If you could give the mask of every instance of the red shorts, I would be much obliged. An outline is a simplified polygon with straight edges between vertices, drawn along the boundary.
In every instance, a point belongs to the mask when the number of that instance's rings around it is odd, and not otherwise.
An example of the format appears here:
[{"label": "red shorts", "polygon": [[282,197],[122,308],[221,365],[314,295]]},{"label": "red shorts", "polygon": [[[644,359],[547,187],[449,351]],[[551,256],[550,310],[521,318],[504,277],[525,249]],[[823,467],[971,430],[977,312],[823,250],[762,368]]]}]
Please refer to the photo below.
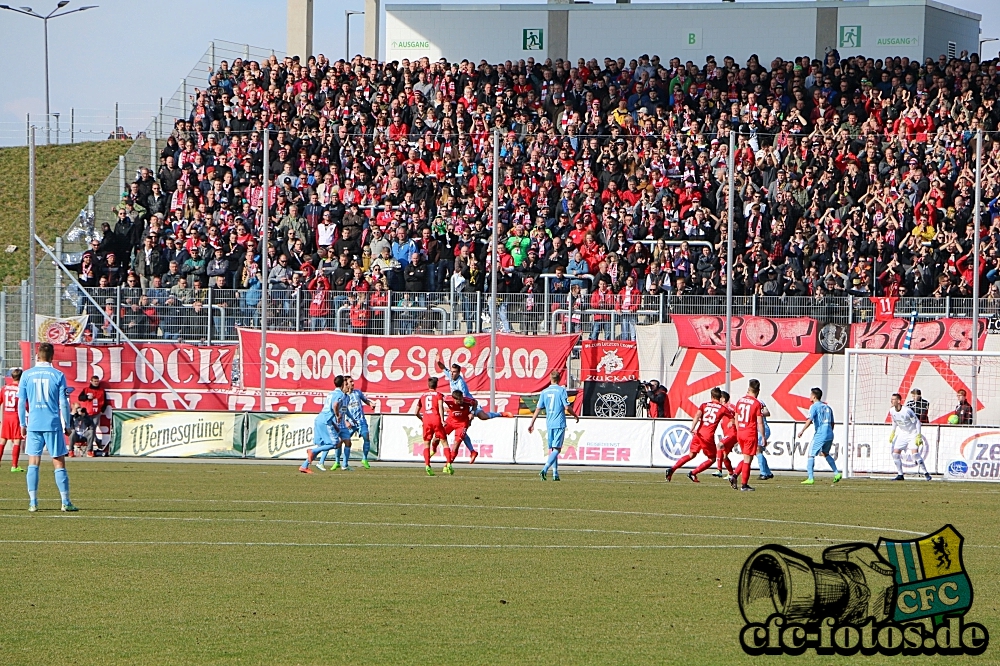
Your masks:
[{"label": "red shorts", "polygon": [[690,448],[691,455],[695,455],[699,453],[703,453],[708,457],[712,459],[716,458],[716,446],[714,441],[708,440],[696,433],[693,437]]},{"label": "red shorts", "polygon": [[12,419],[4,418],[0,430],[0,439],[9,440],[19,440],[23,439],[19,422],[16,418]]},{"label": "red shorts", "polygon": [[432,422],[426,419],[423,423],[423,441],[428,442],[432,441],[434,439],[445,439],[446,435],[443,427],[439,421]]},{"label": "red shorts", "polygon": [[733,435],[723,439],[719,445],[720,449],[727,454],[731,452],[735,446],[737,439],[735,435]]},{"label": "red shorts", "polygon": [[445,424],[445,433],[448,435],[455,434],[454,443],[456,447],[459,445],[465,436],[469,425],[468,423],[459,423],[449,422]]},{"label": "red shorts", "polygon": [[758,451],[758,442],[757,433],[755,432],[751,435],[746,435],[738,434],[737,437],[741,453],[745,455],[755,456]]}]

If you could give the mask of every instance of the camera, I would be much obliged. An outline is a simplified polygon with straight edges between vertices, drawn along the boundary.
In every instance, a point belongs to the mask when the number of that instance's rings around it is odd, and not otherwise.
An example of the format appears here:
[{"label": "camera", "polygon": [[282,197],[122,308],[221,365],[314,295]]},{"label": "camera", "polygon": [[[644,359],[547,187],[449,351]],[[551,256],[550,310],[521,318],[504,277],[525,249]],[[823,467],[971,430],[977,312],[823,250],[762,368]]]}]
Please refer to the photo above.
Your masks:
[{"label": "camera", "polygon": [[895,569],[868,544],[856,543],[830,547],[823,552],[821,564],[780,545],[764,546],[752,554],[744,564],[739,583],[739,606],[746,622],[767,622],[771,614],[778,613],[785,617],[786,621],[812,623],[833,616],[838,622],[861,623],[871,617],[878,623],[890,617],[895,599]]}]

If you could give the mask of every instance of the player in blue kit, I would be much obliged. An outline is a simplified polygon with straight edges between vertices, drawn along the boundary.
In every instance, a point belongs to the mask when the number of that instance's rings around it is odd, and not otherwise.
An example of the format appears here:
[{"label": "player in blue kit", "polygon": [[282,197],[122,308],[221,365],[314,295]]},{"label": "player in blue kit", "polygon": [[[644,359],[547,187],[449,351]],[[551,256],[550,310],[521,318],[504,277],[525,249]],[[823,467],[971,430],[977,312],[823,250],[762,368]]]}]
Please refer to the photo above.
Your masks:
[{"label": "player in blue kit", "polygon": [[833,483],[837,483],[842,479],[842,475],[830,453],[834,437],[834,417],[832,409],[828,404],[822,401],[823,391],[819,388],[811,388],[811,405],[808,418],[797,437],[802,437],[810,425],[814,425],[814,435],[807,462],[807,468],[808,478],[801,483],[805,485],[811,485],[815,484],[814,475],[815,456],[819,455],[825,457],[829,466],[834,473]]},{"label": "player in blue kit", "polygon": [[65,375],[51,365],[55,347],[49,343],[43,343],[38,346],[35,366],[23,372],[18,391],[18,414],[29,462],[27,473],[27,486],[29,498],[29,512],[38,511],[37,497],[39,470],[43,449],[47,449],[52,459],[55,470],[55,481],[61,497],[61,510],[65,512],[79,511],[70,501],[68,472],[65,468],[65,457],[67,453],[65,438],[69,433],[70,411]]},{"label": "player in blue kit", "polygon": [[[349,443],[350,437],[350,432],[343,423],[346,413],[346,396],[342,389],[349,378],[337,375],[334,380],[335,390],[328,395],[320,412],[314,420],[314,447],[307,451],[307,459],[299,469],[300,472],[309,474],[313,471],[308,467],[315,459],[318,453],[325,459],[326,454],[332,450],[336,451],[343,441],[346,432],[346,437]],[[319,470],[326,471],[322,458],[316,465]],[[338,461],[340,453],[334,453]]]},{"label": "player in blue kit", "polygon": [[561,451],[565,435],[567,414],[572,415],[578,424],[580,418],[571,410],[566,388],[559,385],[561,374],[557,371],[553,371],[550,375],[551,384],[543,390],[539,396],[538,402],[528,429],[529,434],[533,432],[535,422],[541,410],[545,408],[549,456],[539,475],[542,481],[547,480],[547,473],[550,467],[553,471],[553,481],[559,481],[558,466],[558,457]]},{"label": "player in blue kit", "polygon": [[[353,434],[357,434],[363,441],[362,466],[366,469],[371,468],[368,460],[371,444],[368,423],[364,413],[364,405],[371,407],[371,403],[360,389],[354,388],[352,378],[352,389],[347,395],[348,404],[347,409],[348,416],[354,423]],[[348,457],[344,459],[344,465],[347,465],[350,450],[348,446],[347,453]]]}]

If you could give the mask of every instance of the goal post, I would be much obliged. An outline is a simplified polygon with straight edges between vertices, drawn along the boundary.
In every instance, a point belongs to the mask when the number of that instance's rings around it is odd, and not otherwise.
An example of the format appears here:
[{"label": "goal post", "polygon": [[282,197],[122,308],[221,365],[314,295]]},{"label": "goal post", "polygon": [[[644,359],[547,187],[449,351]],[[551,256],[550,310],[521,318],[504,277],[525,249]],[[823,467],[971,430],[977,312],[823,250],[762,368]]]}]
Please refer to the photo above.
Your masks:
[{"label": "goal post", "polygon": [[[964,389],[971,405],[974,426],[1000,427],[1000,351],[926,351],[847,348],[845,352],[843,388],[846,461],[844,466],[847,476],[879,476],[896,474],[888,438],[892,428],[887,416],[892,394],[899,393],[905,404],[910,398],[910,392],[919,388],[927,410],[921,453],[930,473],[944,473],[939,467],[939,443],[945,433],[949,441],[959,434],[972,432],[968,424],[954,425],[948,422],[958,406],[957,392]],[[904,474],[917,471],[913,451],[903,454]]]}]

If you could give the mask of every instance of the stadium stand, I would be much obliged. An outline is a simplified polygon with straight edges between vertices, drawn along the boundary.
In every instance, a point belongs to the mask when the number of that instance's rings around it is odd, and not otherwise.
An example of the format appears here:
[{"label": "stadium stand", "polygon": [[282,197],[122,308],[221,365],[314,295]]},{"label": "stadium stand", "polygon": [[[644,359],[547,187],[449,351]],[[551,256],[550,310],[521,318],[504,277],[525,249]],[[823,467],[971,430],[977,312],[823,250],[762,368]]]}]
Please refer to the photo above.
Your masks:
[{"label": "stadium stand", "polygon": [[[734,295],[774,303],[765,315],[815,314],[817,304],[867,302],[870,297],[971,298],[975,132],[984,129],[982,295],[994,303],[1000,295],[997,63],[970,58],[931,60],[843,58],[834,50],[822,61],[805,57],[762,64],[753,56],[743,67],[728,57],[698,65],[652,58],[498,63],[408,61],[384,63],[358,57],[349,63],[325,58],[222,62],[205,89],[192,96],[190,118],[179,120],[161,153],[158,174],[142,169],[117,208],[117,219],[74,267],[105,310],[85,301],[97,337],[112,334],[100,321],[113,318],[135,338],[232,340],[235,326],[259,323],[261,282],[259,235],[263,163],[269,162],[268,254],[273,326],[289,329],[407,333],[437,327],[437,314],[477,331],[489,286],[493,128],[500,128],[500,326],[526,333],[573,330],[631,338],[637,316],[652,314],[667,294],[672,307],[719,309],[725,286],[728,136],[735,131]],[[262,132],[270,131],[270,154],[262,154]],[[605,326],[612,312],[622,328]]]}]

